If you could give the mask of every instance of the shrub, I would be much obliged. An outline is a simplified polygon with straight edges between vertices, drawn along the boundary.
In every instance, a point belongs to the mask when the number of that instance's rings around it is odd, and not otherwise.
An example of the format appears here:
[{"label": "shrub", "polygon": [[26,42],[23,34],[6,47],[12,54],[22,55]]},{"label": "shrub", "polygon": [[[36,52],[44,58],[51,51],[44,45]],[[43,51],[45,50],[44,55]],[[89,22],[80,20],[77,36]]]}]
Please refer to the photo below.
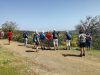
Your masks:
[{"label": "shrub", "polygon": [[73,47],[77,47],[77,46],[76,42],[73,42],[72,40],[71,45]]},{"label": "shrub", "polygon": [[93,48],[96,49],[100,49],[100,36],[94,36],[93,41]]}]

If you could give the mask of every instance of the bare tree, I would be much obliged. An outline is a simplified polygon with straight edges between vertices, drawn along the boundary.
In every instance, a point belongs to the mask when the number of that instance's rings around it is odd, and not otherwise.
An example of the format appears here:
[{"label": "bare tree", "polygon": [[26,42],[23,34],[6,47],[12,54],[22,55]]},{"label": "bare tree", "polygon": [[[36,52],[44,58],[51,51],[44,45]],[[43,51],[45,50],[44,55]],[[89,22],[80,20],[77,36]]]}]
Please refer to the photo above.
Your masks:
[{"label": "bare tree", "polygon": [[6,21],[5,23],[1,25],[3,31],[6,32],[10,30],[13,31],[17,29],[17,24],[14,22],[10,21]]},{"label": "bare tree", "polygon": [[81,23],[76,26],[76,30],[80,31],[84,31],[86,33],[91,33],[92,35],[96,34],[100,34],[99,31],[100,33],[100,16],[91,17],[90,16],[86,17],[87,18],[83,21],[82,19],[80,22]]}]

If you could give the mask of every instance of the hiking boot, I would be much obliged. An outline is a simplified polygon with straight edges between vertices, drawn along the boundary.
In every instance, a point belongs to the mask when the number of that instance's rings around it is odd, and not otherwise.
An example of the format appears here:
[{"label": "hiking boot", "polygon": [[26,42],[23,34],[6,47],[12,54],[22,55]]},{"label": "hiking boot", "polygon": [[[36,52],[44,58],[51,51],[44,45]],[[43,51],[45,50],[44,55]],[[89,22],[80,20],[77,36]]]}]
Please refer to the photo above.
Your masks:
[{"label": "hiking boot", "polygon": [[85,56],[85,53],[83,53],[83,56]]},{"label": "hiking boot", "polygon": [[82,57],[82,54],[78,55],[81,57]]},{"label": "hiking boot", "polygon": [[58,49],[59,48],[55,49],[58,50]]}]

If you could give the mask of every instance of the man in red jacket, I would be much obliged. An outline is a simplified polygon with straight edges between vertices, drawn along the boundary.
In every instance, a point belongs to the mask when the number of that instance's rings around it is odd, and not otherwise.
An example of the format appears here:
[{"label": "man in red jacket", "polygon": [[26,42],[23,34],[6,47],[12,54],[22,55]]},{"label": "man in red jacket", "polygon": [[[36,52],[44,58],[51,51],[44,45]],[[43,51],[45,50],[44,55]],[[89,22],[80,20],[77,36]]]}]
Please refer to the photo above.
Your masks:
[{"label": "man in red jacket", "polygon": [[12,33],[10,29],[8,33],[8,36],[9,46],[12,39]]},{"label": "man in red jacket", "polygon": [[50,42],[52,38],[52,33],[48,31],[46,35],[46,39],[48,43],[48,48],[51,49],[50,46]]}]

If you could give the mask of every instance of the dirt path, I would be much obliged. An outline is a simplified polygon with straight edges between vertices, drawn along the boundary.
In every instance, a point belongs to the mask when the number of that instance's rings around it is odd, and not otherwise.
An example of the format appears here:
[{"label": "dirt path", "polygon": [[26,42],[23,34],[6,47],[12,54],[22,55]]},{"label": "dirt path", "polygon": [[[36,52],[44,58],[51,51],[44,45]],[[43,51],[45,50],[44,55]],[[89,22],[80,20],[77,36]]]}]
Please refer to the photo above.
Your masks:
[{"label": "dirt path", "polygon": [[24,47],[22,43],[14,42],[13,41],[11,45],[7,45],[7,42],[9,41],[5,40],[0,40],[1,45],[4,47],[9,48],[9,50],[11,50],[17,53],[21,56],[27,57],[27,58],[31,59],[32,66],[31,67],[37,75],[100,75],[100,59],[98,59],[94,58],[93,60],[89,60],[90,57],[87,54],[87,57],[78,57],[79,52],[77,51],[72,50],[68,51],[64,50],[59,50],[53,51],[47,50],[41,51],[43,50],[39,50],[39,52],[31,52],[36,50],[32,50],[34,49]]}]

